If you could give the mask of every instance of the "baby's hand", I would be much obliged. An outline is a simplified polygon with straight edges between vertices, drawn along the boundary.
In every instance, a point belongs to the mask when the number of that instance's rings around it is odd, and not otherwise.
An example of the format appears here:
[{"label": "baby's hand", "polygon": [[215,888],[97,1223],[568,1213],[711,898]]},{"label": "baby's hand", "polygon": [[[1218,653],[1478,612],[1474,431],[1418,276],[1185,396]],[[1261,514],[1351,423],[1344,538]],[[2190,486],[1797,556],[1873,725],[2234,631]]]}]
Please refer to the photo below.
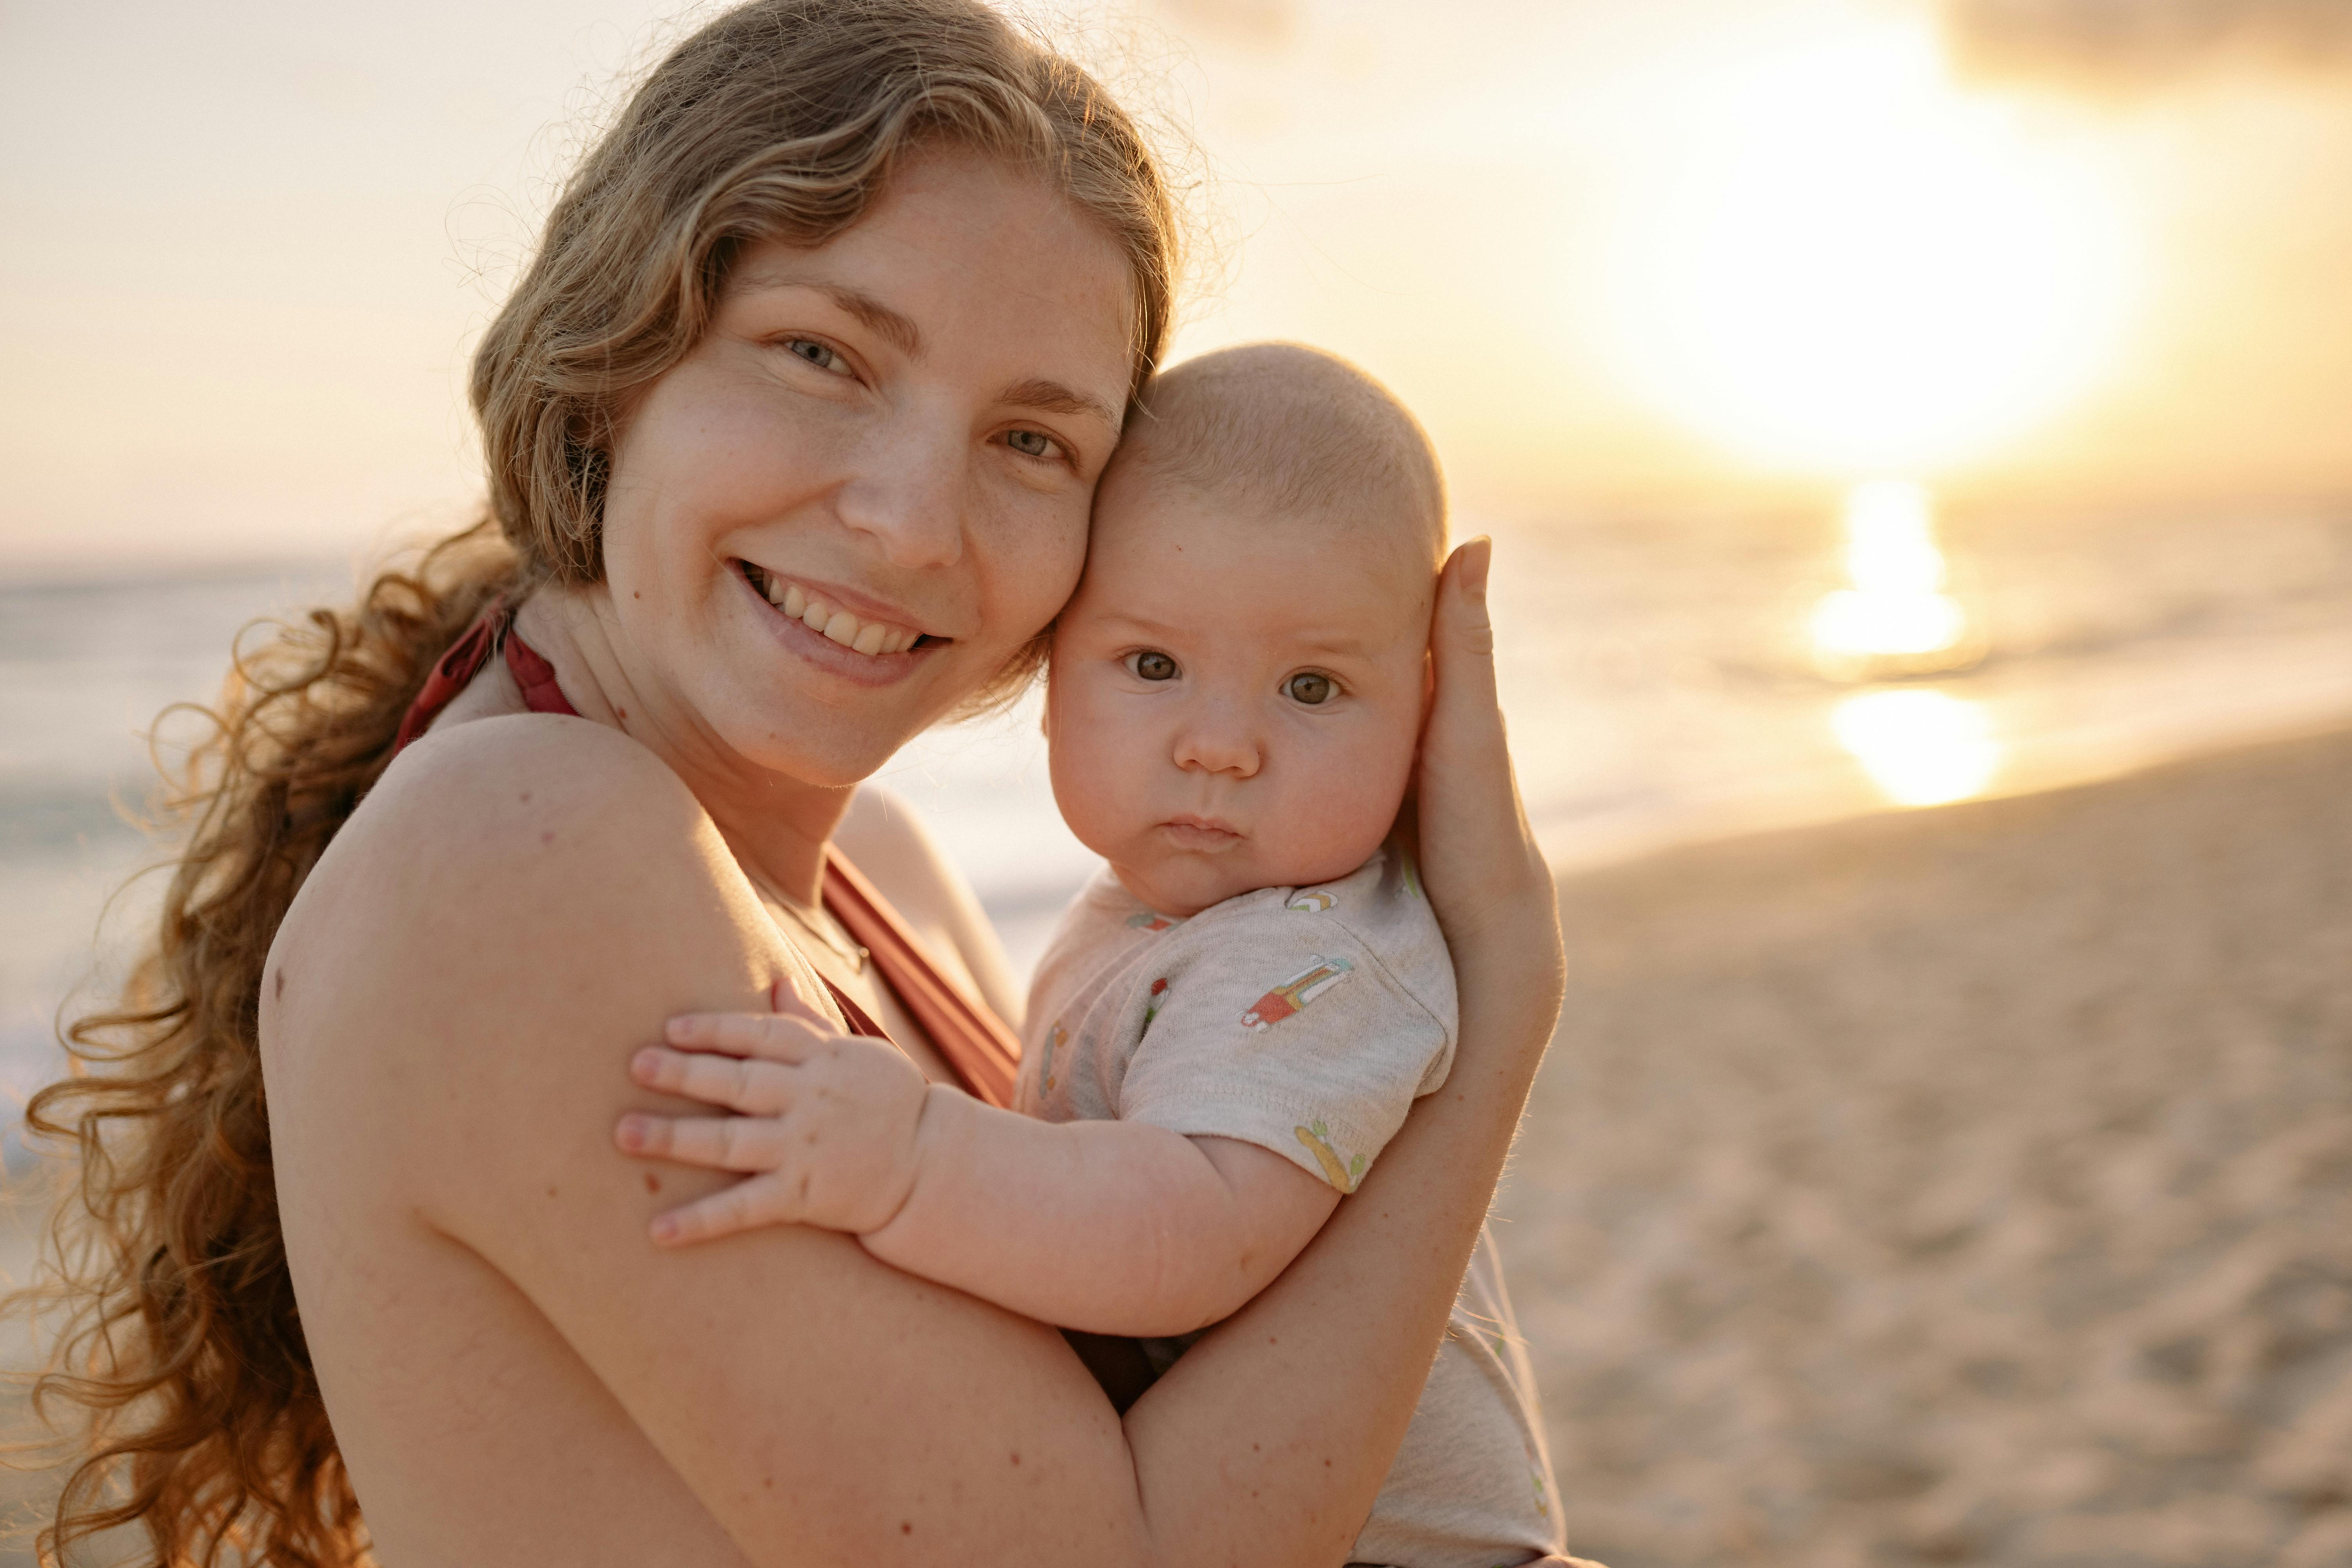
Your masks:
[{"label": "baby's hand", "polygon": [[669,1020],[666,1047],[646,1047],[630,1062],[633,1079],[647,1088],[721,1106],[739,1115],[674,1118],[632,1111],[615,1125],[615,1142],[626,1153],[747,1173],[745,1180],[656,1217],[650,1229],[657,1245],[680,1246],[766,1225],[803,1224],[861,1234],[879,1229],[899,1213],[917,1173],[917,1133],[930,1087],[912,1062],[886,1042],[843,1035],[821,1019],[782,1014],[697,1015]]}]

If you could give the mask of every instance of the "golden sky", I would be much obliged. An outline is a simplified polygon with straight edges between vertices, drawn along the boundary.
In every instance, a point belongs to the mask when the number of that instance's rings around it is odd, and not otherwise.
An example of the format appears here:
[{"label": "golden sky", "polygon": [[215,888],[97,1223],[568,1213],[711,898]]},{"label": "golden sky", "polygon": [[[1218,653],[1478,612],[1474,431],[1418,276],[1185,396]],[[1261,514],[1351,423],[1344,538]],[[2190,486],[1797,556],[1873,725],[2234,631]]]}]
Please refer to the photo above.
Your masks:
[{"label": "golden sky", "polygon": [[[1336,348],[1388,379],[1430,424],[1466,504],[1523,516],[1622,504],[1735,506],[1874,475],[1912,475],[1985,503],[2207,506],[2352,492],[2352,18],[2309,0],[2141,0],[2138,29],[2087,29],[2081,0],[1161,0],[1055,7],[1058,25],[1193,141],[1216,240],[1179,347],[1281,335]],[[340,550],[454,515],[478,489],[461,393],[465,357],[578,139],[677,14],[646,0],[425,0],[394,12],[288,5],[215,10],[146,1],[104,7],[11,5],[0,16],[0,187],[12,216],[0,229],[0,574]]]}]

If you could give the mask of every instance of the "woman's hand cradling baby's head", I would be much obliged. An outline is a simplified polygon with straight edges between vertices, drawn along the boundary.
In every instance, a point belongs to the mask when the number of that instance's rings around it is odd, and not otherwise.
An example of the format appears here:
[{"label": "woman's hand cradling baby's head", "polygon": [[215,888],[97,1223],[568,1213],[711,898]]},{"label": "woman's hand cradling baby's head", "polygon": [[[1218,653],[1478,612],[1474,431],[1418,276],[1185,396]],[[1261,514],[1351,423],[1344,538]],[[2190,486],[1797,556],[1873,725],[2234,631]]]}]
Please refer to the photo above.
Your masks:
[{"label": "woman's hand cradling baby's head", "polygon": [[[1550,1036],[1561,1004],[1565,966],[1555,884],[1519,799],[1496,691],[1493,629],[1486,596],[1494,545],[1479,537],[1454,550],[1441,578],[1430,640],[1433,681],[1430,710],[1423,730],[1415,782],[1417,828],[1423,883],[1461,971],[1493,960],[1506,973],[1541,977],[1540,989],[1519,997],[1541,1038]],[[1476,988],[1465,978],[1462,994],[1468,999]]]},{"label": "woman's hand cradling baby's head", "polygon": [[614,1126],[614,1144],[629,1154],[746,1174],[741,1182],[656,1216],[650,1234],[660,1246],[686,1245],[764,1226],[796,1224],[863,1234],[880,1229],[898,1214],[915,1183],[919,1131],[931,1088],[904,1054],[886,1042],[845,1035],[779,988],[779,1000],[796,1010],[767,1014],[687,1015],[668,1020],[666,1046],[644,1047],[631,1058],[630,1077],[647,1089],[722,1108],[729,1115],[676,1117],[632,1110]]}]

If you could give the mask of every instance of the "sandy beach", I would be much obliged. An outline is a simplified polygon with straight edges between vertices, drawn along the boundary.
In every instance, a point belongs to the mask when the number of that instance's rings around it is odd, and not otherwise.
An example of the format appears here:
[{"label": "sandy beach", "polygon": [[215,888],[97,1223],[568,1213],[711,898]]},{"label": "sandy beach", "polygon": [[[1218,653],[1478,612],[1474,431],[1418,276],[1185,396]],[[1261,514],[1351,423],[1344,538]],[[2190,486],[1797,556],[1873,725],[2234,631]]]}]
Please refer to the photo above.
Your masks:
[{"label": "sandy beach", "polygon": [[1546,1402],[1571,1549],[1619,1567],[1991,1563],[2024,1568],[2328,1568],[2352,1563],[2352,733],[2225,754],[2097,785],[1688,848],[1565,882],[1571,999],[1499,1207],[1503,1242]]},{"label": "sandy beach", "polygon": [[1973,804],[1676,851],[1564,884],[1571,975],[1568,1015],[1500,1205],[1506,1256],[1542,1384],[1572,1550],[1622,1568],[1989,1563],[2031,1568],[2315,1568],[2352,1563],[2352,733],[2229,753],[2068,792]]}]

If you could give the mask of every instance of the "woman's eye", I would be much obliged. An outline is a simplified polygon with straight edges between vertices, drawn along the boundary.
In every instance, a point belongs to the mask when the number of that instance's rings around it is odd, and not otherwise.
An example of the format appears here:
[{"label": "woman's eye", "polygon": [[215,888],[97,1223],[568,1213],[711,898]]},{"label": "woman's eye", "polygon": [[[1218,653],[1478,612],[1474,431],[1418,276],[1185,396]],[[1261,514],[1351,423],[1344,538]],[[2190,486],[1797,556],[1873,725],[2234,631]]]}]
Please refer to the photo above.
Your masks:
[{"label": "woman's eye", "polygon": [[788,340],[786,346],[789,352],[819,369],[836,373],[845,370],[846,366],[841,355],[828,345],[813,340]]},{"label": "woman's eye", "polygon": [[1311,672],[1302,672],[1289,678],[1285,684],[1285,692],[1292,700],[1303,705],[1312,706],[1323,704],[1336,691],[1335,684],[1328,676]]},{"label": "woman's eye", "polygon": [[1177,664],[1171,657],[1159,651],[1145,651],[1129,656],[1127,662],[1129,670],[1144,681],[1158,682],[1172,679],[1179,674]]},{"label": "woman's eye", "polygon": [[1040,432],[1016,429],[1006,433],[1006,443],[1013,449],[1032,458],[1044,458],[1050,455],[1055,446],[1053,439]]}]

